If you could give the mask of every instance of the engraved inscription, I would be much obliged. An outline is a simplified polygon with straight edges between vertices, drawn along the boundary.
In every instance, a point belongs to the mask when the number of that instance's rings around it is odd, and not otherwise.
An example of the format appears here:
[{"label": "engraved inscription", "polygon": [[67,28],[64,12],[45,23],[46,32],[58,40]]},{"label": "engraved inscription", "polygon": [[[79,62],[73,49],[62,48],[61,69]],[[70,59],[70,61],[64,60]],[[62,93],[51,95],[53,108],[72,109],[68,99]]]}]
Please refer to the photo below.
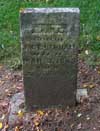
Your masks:
[{"label": "engraved inscription", "polygon": [[[71,54],[73,50],[73,45],[69,44],[69,41],[65,32],[64,31],[63,27],[60,25],[34,25],[31,34],[31,39],[30,41],[26,39],[25,43],[24,44],[24,51],[23,49],[24,54],[23,58],[24,60],[24,64],[26,69],[25,69],[29,74],[29,70],[30,68],[31,72],[37,71],[39,72],[43,71],[44,73],[54,71],[58,71],[61,67],[62,66],[66,65],[67,58],[71,57],[72,56]],[[71,41],[70,42],[71,44]]]}]

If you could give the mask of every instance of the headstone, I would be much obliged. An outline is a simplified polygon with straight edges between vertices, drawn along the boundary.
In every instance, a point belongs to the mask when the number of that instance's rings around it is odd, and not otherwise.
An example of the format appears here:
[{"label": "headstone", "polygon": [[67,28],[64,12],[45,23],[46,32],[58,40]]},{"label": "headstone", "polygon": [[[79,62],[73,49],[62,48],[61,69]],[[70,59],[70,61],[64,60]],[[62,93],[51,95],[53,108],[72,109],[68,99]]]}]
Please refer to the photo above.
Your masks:
[{"label": "headstone", "polygon": [[23,73],[24,83],[25,95],[26,107],[29,109],[38,108],[57,107],[61,106],[64,107],[70,105],[75,105],[76,100],[77,80],[77,56],[78,52],[77,50],[78,46],[79,28],[79,21],[80,23],[79,16],[80,12],[78,8],[32,8],[34,9],[28,8],[30,9],[25,9],[21,10],[20,14],[21,24],[20,22],[21,28],[21,39],[23,66]]}]

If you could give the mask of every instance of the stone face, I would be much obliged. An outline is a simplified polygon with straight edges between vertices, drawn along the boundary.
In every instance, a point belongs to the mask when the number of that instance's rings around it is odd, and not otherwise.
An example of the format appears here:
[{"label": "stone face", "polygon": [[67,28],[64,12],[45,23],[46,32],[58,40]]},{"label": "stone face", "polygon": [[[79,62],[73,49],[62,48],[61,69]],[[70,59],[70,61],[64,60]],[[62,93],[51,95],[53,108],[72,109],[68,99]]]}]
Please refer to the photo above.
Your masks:
[{"label": "stone face", "polygon": [[23,10],[20,12],[21,26],[21,37],[22,45],[21,43],[22,48],[23,70],[24,83],[25,93],[26,105],[28,109],[31,109],[35,107],[46,107],[61,106],[74,105],[76,100],[75,95],[76,97],[77,81],[77,56],[78,52],[77,50],[78,46],[79,28],[79,9],[77,8],[35,8],[31,9],[27,9]]}]

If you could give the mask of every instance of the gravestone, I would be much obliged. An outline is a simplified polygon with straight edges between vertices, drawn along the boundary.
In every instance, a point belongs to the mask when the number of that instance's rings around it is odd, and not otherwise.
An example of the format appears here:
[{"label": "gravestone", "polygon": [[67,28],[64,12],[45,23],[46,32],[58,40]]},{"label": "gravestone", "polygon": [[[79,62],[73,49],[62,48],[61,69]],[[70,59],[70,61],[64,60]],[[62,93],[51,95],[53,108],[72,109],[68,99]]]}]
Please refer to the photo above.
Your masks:
[{"label": "gravestone", "polygon": [[20,20],[21,20],[20,24],[21,30],[20,29],[22,54],[23,64],[23,71],[24,85],[25,95],[26,107],[29,109],[37,108],[58,107],[60,106],[65,107],[69,105],[75,105],[76,100],[77,78],[77,65],[78,53],[77,49],[78,49],[79,27],[80,19],[79,21],[79,16],[80,12],[78,8],[31,8],[27,9],[24,9],[20,11]]}]

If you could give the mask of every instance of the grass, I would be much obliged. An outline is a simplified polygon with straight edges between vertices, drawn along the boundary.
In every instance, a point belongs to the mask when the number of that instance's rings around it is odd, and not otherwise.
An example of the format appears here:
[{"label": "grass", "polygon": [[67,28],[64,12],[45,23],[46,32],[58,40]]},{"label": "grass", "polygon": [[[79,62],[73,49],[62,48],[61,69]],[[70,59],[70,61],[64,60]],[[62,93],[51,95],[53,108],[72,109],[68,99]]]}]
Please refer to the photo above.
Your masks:
[{"label": "grass", "polygon": [[80,17],[81,22],[80,35],[80,48],[90,50],[90,56],[95,56],[97,61],[94,63],[93,59],[89,57],[88,58],[89,63],[94,64],[100,64],[98,60],[99,60],[100,56],[100,32],[100,0],[57,0],[49,0],[49,2],[47,2],[44,0],[0,0],[0,61],[12,66],[13,67],[19,66],[21,62],[20,55],[20,40],[19,33],[20,35],[19,26],[19,12],[20,8],[31,7],[79,7],[81,12]]}]

